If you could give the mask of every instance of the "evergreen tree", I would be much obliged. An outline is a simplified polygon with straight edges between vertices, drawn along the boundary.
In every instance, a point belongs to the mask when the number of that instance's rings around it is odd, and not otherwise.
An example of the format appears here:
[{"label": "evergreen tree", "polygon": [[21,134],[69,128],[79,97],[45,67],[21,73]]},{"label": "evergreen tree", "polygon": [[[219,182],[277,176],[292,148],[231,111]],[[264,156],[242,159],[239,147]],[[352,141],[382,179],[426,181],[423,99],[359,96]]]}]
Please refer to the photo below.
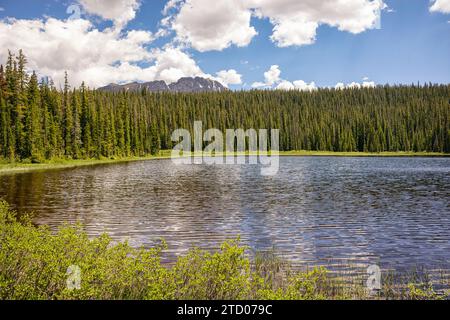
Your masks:
[{"label": "evergreen tree", "polygon": [[42,115],[40,112],[40,95],[36,73],[33,72],[28,85],[28,101],[26,109],[24,132],[25,136],[23,150],[23,157],[30,158],[34,162],[39,162],[43,157],[43,151],[41,131],[41,119]]},{"label": "evergreen tree", "polygon": [[65,74],[65,79],[63,93],[63,113],[64,121],[63,125],[64,145],[65,155],[68,157],[72,157],[73,153],[73,140],[74,142],[73,135],[74,130],[73,117],[73,109],[69,101],[69,94],[70,87],[68,81],[68,76],[66,71]]},{"label": "evergreen tree", "polygon": [[57,90],[52,83],[42,82],[39,86],[35,72],[29,77],[26,70],[26,59],[21,51],[16,58],[10,51],[5,66],[0,66],[0,158],[15,160],[29,159],[36,161],[54,158],[92,158],[156,154],[162,149],[172,149],[171,132],[182,127],[192,131],[193,121],[203,121],[204,129],[217,128],[223,131],[229,128],[256,129],[280,129],[280,150],[353,151],[422,151],[450,153],[450,85],[398,86],[388,86],[347,90],[320,89],[313,92],[289,91],[258,91],[194,93],[153,93],[145,91],[111,93],[88,89],[83,82],[79,89],[70,89],[66,72],[63,90]]},{"label": "evergreen tree", "polygon": [[71,108],[72,112],[71,113],[73,118],[72,120],[71,129],[70,134],[71,132],[71,143],[72,159],[79,159],[81,155],[82,140],[81,139],[81,132],[79,112],[79,107],[80,109],[78,98],[75,90],[74,89],[72,96]]}]

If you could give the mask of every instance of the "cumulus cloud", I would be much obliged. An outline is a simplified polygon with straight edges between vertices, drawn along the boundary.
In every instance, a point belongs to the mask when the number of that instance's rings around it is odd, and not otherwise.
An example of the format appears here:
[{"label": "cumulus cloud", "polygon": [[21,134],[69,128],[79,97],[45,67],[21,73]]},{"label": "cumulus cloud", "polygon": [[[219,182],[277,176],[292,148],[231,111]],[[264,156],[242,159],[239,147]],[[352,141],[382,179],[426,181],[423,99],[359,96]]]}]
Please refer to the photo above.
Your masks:
[{"label": "cumulus cloud", "polygon": [[264,73],[265,82],[256,82],[252,84],[252,88],[258,89],[259,88],[273,88],[279,90],[290,90],[311,91],[316,90],[317,88],[314,82],[308,83],[302,80],[297,80],[292,82],[285,80],[280,77],[281,71],[278,65],[272,65],[269,70]]},{"label": "cumulus cloud", "polygon": [[345,89],[345,84],[341,82],[340,82],[336,84],[335,87],[336,90],[340,90]]},{"label": "cumulus cloud", "polygon": [[300,46],[314,43],[317,29],[322,23],[337,28],[341,31],[346,31],[356,34],[377,27],[381,11],[387,7],[382,0],[305,0],[301,1],[295,0],[250,0],[254,5],[259,16],[269,18],[271,22],[274,26],[271,38],[274,43],[281,47],[291,46],[293,45]]},{"label": "cumulus cloud", "polygon": [[349,84],[348,83],[347,88],[353,89],[357,89],[361,88],[361,84],[356,82],[353,82]]},{"label": "cumulus cloud", "polygon": [[297,89],[303,91],[312,91],[317,89],[315,82],[306,83],[306,82],[302,80],[298,80],[293,82],[295,89]]},{"label": "cumulus cloud", "polygon": [[171,9],[179,6],[179,10],[173,17],[171,27],[176,32],[178,39],[201,51],[216,50],[221,50],[233,45],[246,46],[257,33],[250,23],[252,15],[261,18],[268,18],[273,26],[273,31],[270,38],[279,47],[308,45],[315,42],[317,29],[320,25],[325,24],[338,29],[356,34],[379,26],[381,10],[388,8],[382,0],[288,0],[216,0],[212,6],[210,0],[171,0],[166,7]]},{"label": "cumulus cloud", "polygon": [[104,19],[113,21],[117,27],[122,27],[135,18],[136,12],[139,8],[140,5],[139,0],[78,0],[86,12],[90,14],[96,15]]},{"label": "cumulus cloud", "polygon": [[275,88],[275,89],[280,90],[291,90],[295,88],[293,84],[289,81],[286,80],[282,80]]},{"label": "cumulus cloud", "polygon": [[269,86],[266,83],[262,82],[254,82],[251,86],[251,87],[256,89],[265,87]]},{"label": "cumulus cloud", "polygon": [[446,13],[446,14],[450,13],[450,0],[433,0],[433,3],[429,10],[432,12],[437,12]]},{"label": "cumulus cloud", "polygon": [[281,81],[280,77],[281,73],[281,70],[280,70],[278,65],[272,65],[269,69],[269,70],[264,73],[265,82],[256,82],[252,84],[252,87],[255,88],[270,87],[277,83]]},{"label": "cumulus cloud", "polygon": [[[87,19],[60,20],[51,18],[29,20],[17,19],[0,19],[0,48],[0,60],[6,60],[6,48],[15,51],[23,49],[28,58],[30,68],[54,79],[59,84],[64,76],[64,70],[68,70],[72,84],[78,86],[83,80],[90,86],[98,87],[113,82],[164,80],[170,83],[187,76],[202,76],[217,80],[227,86],[242,83],[242,76],[234,69],[219,71],[213,76],[204,73],[191,56],[182,49],[184,43],[200,51],[221,50],[230,46],[247,46],[257,33],[251,22],[251,17],[268,18],[273,25],[272,41],[281,46],[301,45],[315,42],[317,26],[327,24],[340,30],[356,33],[372,28],[378,12],[384,8],[383,0],[275,0],[216,0],[212,6],[210,0],[168,0],[162,14],[168,15],[161,23],[162,28],[154,34],[148,31],[122,29],[135,16],[141,0],[77,0],[87,13],[113,21],[115,28],[98,29]],[[302,80],[290,81],[282,79],[279,65],[273,65],[264,74],[264,82],[254,82],[252,88],[269,88],[307,90],[315,90],[315,82],[308,83]],[[148,49],[148,45],[157,37],[166,36],[169,30],[176,33],[176,41],[161,49]],[[436,0],[429,10],[444,10],[445,1]],[[365,78],[363,83],[346,85],[369,87],[376,85]]]},{"label": "cumulus cloud", "polygon": [[367,81],[368,79],[369,78],[365,77],[363,82],[361,83],[356,82],[352,82],[346,85],[344,83],[340,82],[335,85],[335,89],[337,90],[350,89],[371,88],[372,88],[376,87],[376,83],[372,81]]},{"label": "cumulus cloud", "polygon": [[292,82],[286,80],[282,80],[275,88],[275,89],[280,90],[290,90],[309,91],[313,91],[317,89],[317,88],[314,82],[309,83],[309,84],[302,80],[299,80]]},{"label": "cumulus cloud", "polygon": [[[71,84],[76,87],[84,80],[90,87],[98,87],[113,82],[119,82],[163,80],[169,83],[176,81],[181,77],[194,76],[206,76],[193,59],[179,48],[169,47],[158,49],[149,50],[144,47],[152,41],[153,35],[148,31],[132,30],[125,33],[119,33],[109,29],[101,31],[93,27],[92,23],[82,19],[62,21],[52,18],[44,20],[18,20],[14,19],[0,20],[0,47],[5,49],[0,51],[0,61],[5,61],[7,57],[6,47],[14,52],[23,49],[29,60],[29,67],[43,75],[49,76],[58,84],[62,83],[64,75],[64,69],[68,71]],[[228,83],[236,82],[236,75],[230,70],[220,75],[227,76]],[[142,67],[143,61],[148,66]]]},{"label": "cumulus cloud", "polygon": [[362,83],[362,87],[365,88],[372,88],[376,86],[375,82],[371,81],[365,81]]},{"label": "cumulus cloud", "polygon": [[[118,62],[129,63],[144,60],[151,57],[150,53],[144,48],[145,44],[150,42],[152,38],[151,33],[144,31],[131,31],[121,37],[115,32],[108,29],[102,32],[94,28],[90,22],[82,19],[62,21],[52,18],[45,20],[21,20],[11,19],[0,21],[0,44],[2,48],[7,48],[13,51],[21,49],[29,56],[30,67],[54,78],[63,70],[76,72],[102,65],[112,65]],[[4,61],[7,53],[5,49],[0,54],[0,58]],[[96,83],[94,78],[91,83]]]},{"label": "cumulus cloud", "polygon": [[305,21],[301,19],[285,19],[275,22],[278,20],[273,20],[275,25],[273,29],[273,33],[270,39],[280,47],[297,46],[313,44],[316,39],[316,31],[318,27],[318,23],[315,22]]},{"label": "cumulus cloud", "polygon": [[270,86],[280,81],[280,76],[281,72],[278,65],[272,65],[268,71],[264,73],[265,83],[269,86]]},{"label": "cumulus cloud", "polygon": [[217,77],[216,76],[216,80],[220,82],[226,86],[231,85],[237,85],[242,83],[242,75],[238,73],[237,72],[236,70],[232,69],[228,70],[222,70],[216,73]]},{"label": "cumulus cloud", "polygon": [[75,79],[79,82],[85,78],[94,79],[98,85],[104,85],[111,82],[124,83],[135,81],[147,81],[162,80],[168,83],[175,82],[183,77],[194,77],[196,76],[207,77],[192,58],[178,48],[165,48],[163,49],[155,49],[150,53],[153,64],[149,67],[143,68],[136,65],[125,62],[118,65],[108,65],[94,66],[76,73]]},{"label": "cumulus cloud", "polygon": [[186,77],[205,76],[205,75],[195,61],[189,55],[177,48],[168,47],[164,49],[157,49],[152,53],[155,60],[155,65],[147,69],[154,76],[150,80],[163,80],[169,83],[175,82],[182,77]]},{"label": "cumulus cloud", "polygon": [[255,28],[250,25],[251,13],[243,0],[216,0],[212,4],[210,0],[187,0],[180,5],[180,9],[176,16],[172,19],[171,28],[176,31],[178,41],[189,44],[195,49],[200,51],[221,50],[233,45],[240,47],[248,45],[253,37],[257,34]]}]

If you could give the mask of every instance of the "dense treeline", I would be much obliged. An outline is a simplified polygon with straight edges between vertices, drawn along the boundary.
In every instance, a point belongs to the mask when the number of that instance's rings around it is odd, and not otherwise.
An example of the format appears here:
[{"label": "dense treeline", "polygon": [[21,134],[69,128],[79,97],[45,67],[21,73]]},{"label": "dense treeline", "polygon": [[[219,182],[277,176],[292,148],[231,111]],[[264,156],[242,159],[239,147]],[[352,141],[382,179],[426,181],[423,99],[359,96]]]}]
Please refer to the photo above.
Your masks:
[{"label": "dense treeline", "polygon": [[27,74],[26,59],[21,50],[17,56],[10,54],[5,65],[0,67],[0,158],[38,161],[54,158],[91,158],[155,154],[161,149],[172,149],[171,133],[174,129],[181,128],[191,129],[195,120],[202,120],[204,128],[217,128],[224,131],[228,128],[253,128],[280,129],[280,150],[365,151],[369,152],[392,151],[411,151],[450,152],[450,85],[401,86],[338,90],[322,89],[315,92],[281,91],[259,91],[185,94],[138,92],[109,93],[88,89],[83,83],[80,88],[70,88],[67,79],[63,88],[58,89],[51,83],[39,82],[35,73]]}]

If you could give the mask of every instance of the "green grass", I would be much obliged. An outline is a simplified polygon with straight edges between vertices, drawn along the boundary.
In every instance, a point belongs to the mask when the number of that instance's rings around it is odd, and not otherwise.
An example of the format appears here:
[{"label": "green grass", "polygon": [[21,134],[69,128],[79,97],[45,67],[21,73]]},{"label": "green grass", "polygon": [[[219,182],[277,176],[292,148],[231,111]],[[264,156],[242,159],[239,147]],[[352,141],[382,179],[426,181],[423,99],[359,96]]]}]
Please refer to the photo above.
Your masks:
[{"label": "green grass", "polygon": [[[243,299],[264,300],[268,299],[299,300],[343,299],[441,299],[446,297],[436,293],[431,282],[409,282],[403,287],[385,286],[379,295],[370,296],[365,288],[365,279],[356,280],[349,285],[345,278],[334,275],[322,267],[299,270],[293,270],[288,263],[272,252],[258,253],[251,259],[246,247],[240,245],[239,239],[227,241],[215,252],[209,252],[194,248],[170,265],[161,263],[161,256],[167,247],[163,241],[159,246],[147,249],[130,247],[127,243],[113,243],[107,234],[91,239],[82,230],[82,226],[64,226],[54,233],[46,226],[35,227],[28,216],[18,218],[15,212],[11,211],[7,203],[0,201],[0,299],[121,299],[165,299],[169,300],[186,299],[190,300]],[[78,288],[71,288],[70,284],[76,284],[69,270],[75,270],[73,266],[79,269],[80,280]]]},{"label": "green grass", "polygon": [[70,168],[84,166],[88,166],[104,164],[109,164],[126,162],[150,160],[165,159],[170,158],[171,151],[162,151],[157,155],[151,155],[143,157],[119,157],[95,159],[81,159],[77,160],[71,159],[54,159],[46,161],[42,163],[13,162],[9,162],[4,160],[0,160],[0,175],[4,174],[19,173],[24,172],[45,170],[58,169]]},{"label": "green grass", "polygon": [[[88,166],[102,164],[109,164],[125,162],[166,159],[171,157],[171,150],[165,150],[156,155],[151,155],[143,157],[120,157],[96,159],[83,159],[79,160],[67,159],[55,159],[46,161],[42,163],[10,162],[4,160],[0,160],[0,175],[4,174],[19,173],[33,171],[70,168],[82,166]],[[418,152],[382,152],[378,153],[356,152],[341,152],[319,151],[307,151],[302,150],[298,151],[285,151],[279,152],[279,156],[313,156],[336,157],[449,157],[450,154],[442,153]],[[237,156],[235,155],[249,155],[249,152],[239,153],[235,152],[227,155]],[[214,156],[224,156],[228,153],[218,153]],[[203,155],[201,154],[192,154],[198,156]]]}]

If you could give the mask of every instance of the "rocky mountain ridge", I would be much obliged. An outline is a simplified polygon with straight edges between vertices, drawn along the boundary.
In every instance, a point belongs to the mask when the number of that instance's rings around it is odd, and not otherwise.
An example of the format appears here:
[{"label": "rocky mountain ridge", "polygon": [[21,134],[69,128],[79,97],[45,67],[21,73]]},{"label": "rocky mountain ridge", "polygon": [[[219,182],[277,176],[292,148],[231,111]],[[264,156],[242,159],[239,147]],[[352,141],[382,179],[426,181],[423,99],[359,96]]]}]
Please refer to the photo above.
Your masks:
[{"label": "rocky mountain ridge", "polygon": [[142,83],[135,82],[121,85],[112,83],[104,87],[99,88],[98,90],[103,91],[111,92],[130,91],[135,92],[145,90],[152,92],[220,92],[228,90],[227,88],[217,81],[200,77],[183,77],[176,82],[168,84],[163,81],[154,81]]}]

